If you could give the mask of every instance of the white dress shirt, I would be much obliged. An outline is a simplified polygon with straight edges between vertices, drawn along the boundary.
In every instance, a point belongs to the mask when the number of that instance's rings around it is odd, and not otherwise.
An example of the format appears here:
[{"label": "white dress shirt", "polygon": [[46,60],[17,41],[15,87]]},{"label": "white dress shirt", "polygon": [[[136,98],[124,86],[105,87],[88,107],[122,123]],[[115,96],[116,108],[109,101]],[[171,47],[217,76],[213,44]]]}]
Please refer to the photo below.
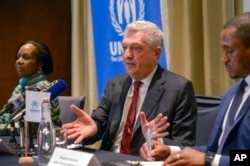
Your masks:
[{"label": "white dress shirt", "polygon": [[[120,145],[123,133],[124,128],[126,123],[128,113],[130,105],[132,101],[133,95],[133,91],[134,87],[133,84],[135,80],[132,80],[132,83],[128,91],[124,106],[123,111],[123,113],[120,125],[116,134],[113,147],[112,146],[111,151],[119,153],[120,151]],[[139,92],[139,97],[137,105],[137,111],[134,124],[136,124],[137,120],[139,116],[139,112],[141,111],[141,107],[145,98],[148,88],[155,72],[157,68],[157,65],[155,68],[145,79],[141,80],[142,84],[140,87]]]}]

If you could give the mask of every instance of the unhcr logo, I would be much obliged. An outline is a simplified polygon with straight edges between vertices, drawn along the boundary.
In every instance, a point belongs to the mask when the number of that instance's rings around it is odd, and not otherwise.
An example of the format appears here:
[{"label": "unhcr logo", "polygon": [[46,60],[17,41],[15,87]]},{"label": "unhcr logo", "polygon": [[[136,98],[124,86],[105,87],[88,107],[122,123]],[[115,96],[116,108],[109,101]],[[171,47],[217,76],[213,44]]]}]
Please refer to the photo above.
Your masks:
[{"label": "unhcr logo", "polygon": [[39,109],[38,108],[39,102],[36,100],[32,100],[31,103],[31,107],[30,112],[35,113],[39,113]]},{"label": "unhcr logo", "polygon": [[112,21],[112,25],[119,36],[123,36],[124,34],[124,30],[127,24],[131,22],[133,22],[137,20],[144,20],[145,10],[144,12],[145,8],[144,0],[110,0],[110,6],[109,6],[111,21]]},{"label": "unhcr logo", "polygon": [[[123,36],[124,35],[124,31],[127,24],[133,22],[137,20],[144,20],[145,11],[145,7],[144,0],[110,0],[110,3],[109,8],[111,21],[112,25],[119,36]],[[124,61],[122,56],[123,50],[121,41],[110,41],[109,44],[110,55],[111,62],[120,62]]]}]

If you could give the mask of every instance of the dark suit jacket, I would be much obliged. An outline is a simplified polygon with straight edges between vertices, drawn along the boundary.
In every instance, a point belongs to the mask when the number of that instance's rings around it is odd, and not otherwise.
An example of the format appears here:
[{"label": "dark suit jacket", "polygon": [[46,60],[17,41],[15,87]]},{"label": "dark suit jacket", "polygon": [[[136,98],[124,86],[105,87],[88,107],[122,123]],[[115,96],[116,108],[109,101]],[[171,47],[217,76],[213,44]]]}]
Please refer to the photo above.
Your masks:
[{"label": "dark suit jacket", "polygon": [[[247,101],[246,101],[241,110],[230,132],[228,137],[222,150],[222,157],[221,157],[219,165],[221,166],[225,166],[230,165],[229,162],[229,158],[230,150],[233,149],[250,149],[250,135],[249,137],[250,129],[250,97],[248,97]],[[218,142],[220,135],[222,131],[222,124],[228,107],[230,102],[235,94],[239,86],[239,83],[237,83],[229,89],[225,94],[222,99],[220,106],[219,112],[212,130],[211,133],[208,143],[207,147],[198,147],[197,149],[205,152],[207,148],[207,150],[211,151],[216,153],[218,148]]]},{"label": "dark suit jacket", "polygon": [[[188,80],[182,77],[164,69],[158,66],[150,84],[141,109],[145,112],[146,116],[149,121],[155,118],[160,113],[167,116],[170,123],[171,124],[169,129],[170,135],[166,138],[164,138],[164,143],[170,145],[185,145],[190,146],[195,144],[195,135],[197,112],[196,103],[192,83]],[[123,109],[127,93],[133,80],[127,75],[122,75],[110,80],[107,84],[101,101],[98,107],[93,111],[92,116],[96,123],[98,128],[98,132],[96,136],[88,140],[87,143],[92,143],[100,139],[102,139],[101,149],[108,150],[112,147],[115,135],[119,127],[123,113]],[[141,128],[140,119],[138,119],[134,130],[131,145],[131,154],[135,155],[139,155],[139,150],[141,146],[145,141]]]}]

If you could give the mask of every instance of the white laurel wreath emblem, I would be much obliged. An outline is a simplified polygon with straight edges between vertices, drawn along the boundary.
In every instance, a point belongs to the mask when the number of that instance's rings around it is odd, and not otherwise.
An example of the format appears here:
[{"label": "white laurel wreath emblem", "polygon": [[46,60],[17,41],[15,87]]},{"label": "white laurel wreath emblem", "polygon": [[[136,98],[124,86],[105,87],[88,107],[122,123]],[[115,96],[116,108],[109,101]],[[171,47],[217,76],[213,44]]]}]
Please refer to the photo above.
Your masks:
[{"label": "white laurel wreath emblem", "polygon": [[[115,16],[114,7],[114,0],[110,0],[110,8],[109,6],[110,14],[111,18],[113,27],[114,27],[116,32],[117,32],[119,36],[123,36],[124,35],[124,31],[122,29],[120,25],[117,21]],[[139,1],[139,18],[136,20],[142,20],[144,19],[145,11],[144,13],[145,5],[143,0],[139,0],[138,3]]]}]

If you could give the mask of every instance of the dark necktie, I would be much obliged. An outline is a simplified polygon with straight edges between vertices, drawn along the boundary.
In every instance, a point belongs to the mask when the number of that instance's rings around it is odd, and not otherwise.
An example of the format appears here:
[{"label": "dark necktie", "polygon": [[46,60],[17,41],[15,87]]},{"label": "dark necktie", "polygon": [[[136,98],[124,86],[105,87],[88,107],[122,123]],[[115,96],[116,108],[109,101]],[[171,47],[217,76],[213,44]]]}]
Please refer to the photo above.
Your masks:
[{"label": "dark necktie", "polygon": [[221,154],[222,150],[222,149],[224,146],[226,139],[227,138],[230,131],[231,131],[231,127],[233,126],[235,115],[241,102],[244,92],[246,84],[247,85],[244,79],[241,82],[239,87],[236,93],[235,97],[233,101],[230,109],[228,115],[227,120],[225,126],[224,133],[222,137],[221,142],[218,148],[217,153]]},{"label": "dark necktie", "polygon": [[132,101],[131,103],[127,117],[126,123],[124,129],[122,137],[121,144],[120,152],[126,154],[130,154],[130,146],[133,130],[133,128],[135,120],[137,105],[139,93],[139,88],[142,83],[141,81],[135,81],[134,84],[134,88]]}]

